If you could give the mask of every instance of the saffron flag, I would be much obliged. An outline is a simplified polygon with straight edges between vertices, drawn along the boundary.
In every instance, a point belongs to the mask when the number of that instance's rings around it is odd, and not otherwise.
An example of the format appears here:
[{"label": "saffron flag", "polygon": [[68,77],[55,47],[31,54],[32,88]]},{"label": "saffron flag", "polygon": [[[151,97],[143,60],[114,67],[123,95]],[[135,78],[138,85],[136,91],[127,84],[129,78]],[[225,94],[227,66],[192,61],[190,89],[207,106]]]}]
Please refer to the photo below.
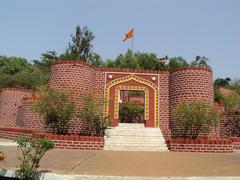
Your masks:
[{"label": "saffron flag", "polygon": [[134,34],[134,29],[133,28],[125,34],[125,37],[123,41],[127,41],[125,40],[132,38]]}]

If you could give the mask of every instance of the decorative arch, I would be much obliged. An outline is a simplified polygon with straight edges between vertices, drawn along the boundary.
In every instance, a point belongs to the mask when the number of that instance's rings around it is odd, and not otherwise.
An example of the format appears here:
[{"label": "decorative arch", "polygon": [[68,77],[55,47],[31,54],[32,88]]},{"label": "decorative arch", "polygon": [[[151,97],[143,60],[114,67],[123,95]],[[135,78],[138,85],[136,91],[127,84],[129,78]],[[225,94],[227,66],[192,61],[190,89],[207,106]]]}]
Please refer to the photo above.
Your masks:
[{"label": "decorative arch", "polygon": [[144,116],[146,121],[148,121],[149,115],[149,92],[148,88],[140,86],[118,86],[116,89],[115,95],[114,112],[114,118],[119,118],[119,104],[118,100],[120,93],[121,90],[139,90],[144,91],[145,95],[145,111]]},{"label": "decorative arch", "polygon": [[[132,74],[133,75],[131,75],[116,79],[110,82],[106,85],[105,92],[105,99],[107,100],[104,107],[104,115],[107,116],[109,115],[109,103],[110,89],[114,86],[119,84],[115,92],[114,113],[114,117],[118,117],[119,116],[115,114],[117,113],[118,115],[118,98],[118,94],[121,88],[135,90],[143,90],[145,93],[149,91],[146,91],[147,88],[143,86],[121,86],[121,83],[127,82],[133,80],[137,82],[145,85],[154,90],[154,127],[159,127],[158,116],[159,118],[159,94],[158,87],[152,82],[148,80],[144,79]],[[148,106],[145,107],[145,111],[148,110],[149,110],[149,104],[148,102]],[[145,118],[147,117],[146,121],[147,119],[148,121],[148,115],[145,114]],[[146,93],[145,95],[145,101],[146,99]],[[148,99],[147,101],[149,101],[149,96]]]}]

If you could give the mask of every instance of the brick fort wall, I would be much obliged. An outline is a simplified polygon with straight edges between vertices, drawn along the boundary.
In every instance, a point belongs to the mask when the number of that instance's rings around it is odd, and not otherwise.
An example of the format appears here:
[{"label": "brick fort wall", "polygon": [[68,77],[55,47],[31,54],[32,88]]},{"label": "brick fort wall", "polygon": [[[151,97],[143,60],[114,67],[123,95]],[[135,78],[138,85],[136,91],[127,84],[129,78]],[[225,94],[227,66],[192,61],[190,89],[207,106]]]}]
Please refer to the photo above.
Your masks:
[{"label": "brick fort wall", "polygon": [[[81,98],[86,92],[93,93],[99,97],[104,98],[106,84],[109,82],[108,75],[112,74],[116,77],[121,77],[128,76],[132,74],[146,79],[155,83],[158,88],[159,94],[158,104],[159,112],[158,117],[159,127],[165,136],[170,136],[171,132],[173,128],[170,116],[171,109],[175,107],[179,102],[184,101],[204,100],[213,103],[213,90],[212,71],[207,68],[193,67],[178,69],[171,72],[141,70],[107,69],[99,69],[80,61],[60,61],[54,63],[51,68],[51,75],[49,85],[55,89],[61,91],[66,91],[73,97],[76,103],[76,107],[78,110],[82,108]],[[41,132],[43,131],[47,131],[44,126],[43,120],[31,111],[31,104],[34,99],[25,98],[33,95],[33,91],[20,89],[19,90],[3,89],[0,95],[0,126],[6,126],[31,128]],[[74,134],[82,134],[85,128],[85,124],[83,120],[75,115],[74,115],[70,123],[69,133]],[[152,78],[153,76],[157,78],[153,82]],[[131,86],[131,82],[125,83]],[[132,85],[136,84],[133,80]]]},{"label": "brick fort wall", "polygon": [[22,88],[5,88],[1,90],[0,95],[0,126],[12,127],[16,127],[17,125],[17,120],[18,108],[21,104],[23,97],[28,96],[32,96],[34,92],[33,90],[29,90]]}]

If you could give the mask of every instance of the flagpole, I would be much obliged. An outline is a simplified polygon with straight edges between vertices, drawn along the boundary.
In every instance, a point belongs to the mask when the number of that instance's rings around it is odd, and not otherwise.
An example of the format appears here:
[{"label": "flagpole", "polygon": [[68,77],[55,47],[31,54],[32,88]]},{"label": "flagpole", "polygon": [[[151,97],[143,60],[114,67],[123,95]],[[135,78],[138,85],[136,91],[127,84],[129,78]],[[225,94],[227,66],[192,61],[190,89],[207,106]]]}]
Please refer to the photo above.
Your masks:
[{"label": "flagpole", "polygon": [[133,51],[133,43],[134,35],[133,33],[132,40],[132,53]]}]

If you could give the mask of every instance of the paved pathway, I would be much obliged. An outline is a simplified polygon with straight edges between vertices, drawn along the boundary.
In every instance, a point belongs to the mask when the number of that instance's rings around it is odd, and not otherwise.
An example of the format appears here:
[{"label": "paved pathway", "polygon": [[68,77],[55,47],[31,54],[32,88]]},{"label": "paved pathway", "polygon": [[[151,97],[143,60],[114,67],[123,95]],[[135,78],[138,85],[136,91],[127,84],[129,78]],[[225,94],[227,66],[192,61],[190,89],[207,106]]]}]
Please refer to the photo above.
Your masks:
[{"label": "paved pathway", "polygon": [[[110,151],[93,151],[71,150],[65,150],[55,149],[50,151],[49,151],[43,159],[40,165],[42,172],[50,172],[64,174],[96,175],[119,176],[240,176],[240,152],[237,152],[229,154],[211,154],[189,153],[159,152],[132,152]],[[16,153],[17,147],[0,146],[0,151],[4,152],[6,156],[5,160],[0,161],[0,168],[11,169],[13,170],[17,168],[18,164],[17,154]]]}]

